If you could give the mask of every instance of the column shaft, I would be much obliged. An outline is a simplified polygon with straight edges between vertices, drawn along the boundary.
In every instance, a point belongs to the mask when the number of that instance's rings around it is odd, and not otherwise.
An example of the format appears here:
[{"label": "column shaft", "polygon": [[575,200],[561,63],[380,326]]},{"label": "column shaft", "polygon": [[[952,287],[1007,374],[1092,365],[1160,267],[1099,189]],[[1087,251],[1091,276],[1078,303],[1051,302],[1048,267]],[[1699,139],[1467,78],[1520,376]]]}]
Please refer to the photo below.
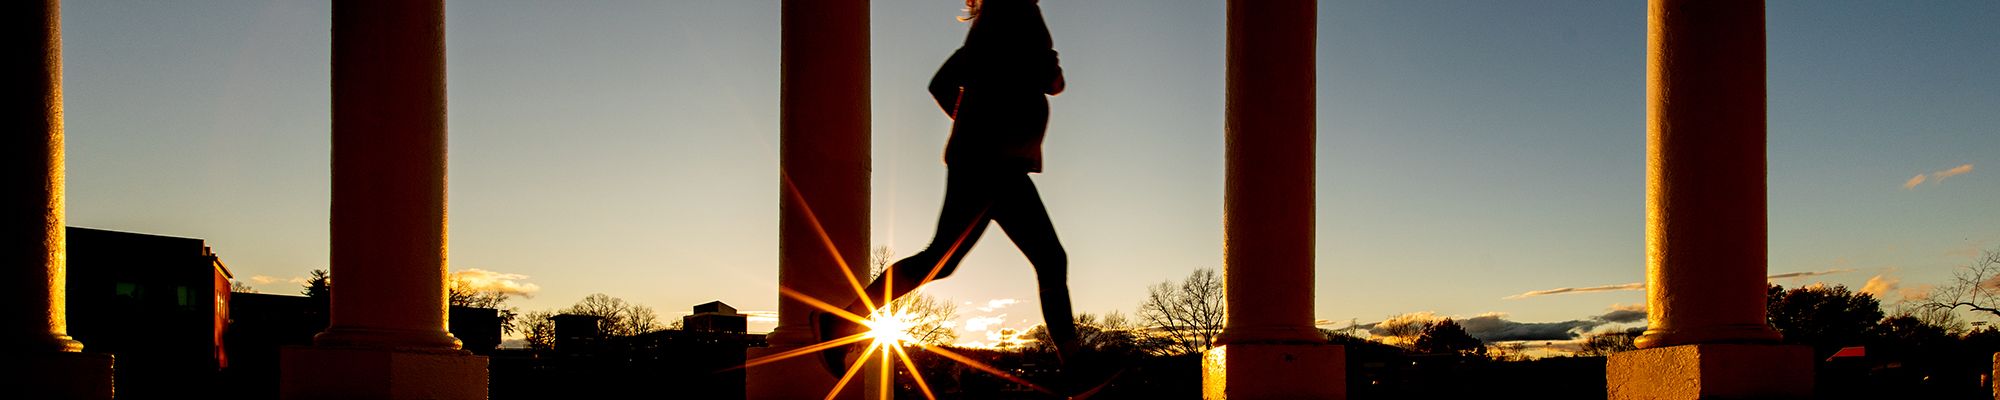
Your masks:
[{"label": "column shaft", "polygon": [[1316,0],[1232,0],[1227,3],[1226,164],[1224,236],[1227,324],[1217,343],[1324,343],[1324,338],[1313,328],[1314,246],[1315,45]]},{"label": "column shaft", "polygon": [[1762,1],[1653,0],[1649,3],[1647,77],[1647,175],[1646,228],[1649,330],[1635,341],[1642,348],[1704,343],[1775,342],[1779,334],[1767,324],[1765,314],[1766,270],[1765,45]]},{"label": "column shaft", "polygon": [[0,339],[6,351],[39,352],[77,352],[83,345],[67,336],[65,305],[66,300],[65,253],[64,145],[59,2],[55,0],[24,0],[0,6],[0,59],[10,76],[0,80],[0,123],[7,124],[4,133],[0,133],[0,185],[7,193],[0,197],[0,258],[0,284],[11,285],[0,292]]},{"label": "column shaft", "polygon": [[319,345],[457,351],[461,344],[446,331],[446,102],[443,0],[344,0],[333,3],[331,275],[332,279],[331,326],[314,341]]},{"label": "column shaft", "polygon": [[[855,274],[858,281],[866,283],[870,213],[870,87],[869,2],[864,0],[788,0],[782,1],[780,133],[780,286],[834,305],[844,305],[857,295],[843,274]],[[774,348],[806,345],[818,341],[807,317],[814,307],[781,295],[779,325],[768,338]]]}]

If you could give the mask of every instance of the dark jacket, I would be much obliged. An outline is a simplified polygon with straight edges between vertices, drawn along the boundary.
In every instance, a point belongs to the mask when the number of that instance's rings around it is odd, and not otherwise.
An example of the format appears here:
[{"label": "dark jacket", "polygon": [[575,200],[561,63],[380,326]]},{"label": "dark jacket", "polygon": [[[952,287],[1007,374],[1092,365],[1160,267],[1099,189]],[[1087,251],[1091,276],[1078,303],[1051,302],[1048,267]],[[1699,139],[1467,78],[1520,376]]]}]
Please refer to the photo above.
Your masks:
[{"label": "dark jacket", "polygon": [[955,121],[944,154],[944,162],[952,168],[976,168],[1041,172],[1041,145],[1048,121],[1049,109],[1046,96],[1060,93],[1065,85],[1048,30],[1037,5],[1027,0],[989,0],[973,21],[965,42],[944,64],[930,82],[929,90],[939,105]]}]

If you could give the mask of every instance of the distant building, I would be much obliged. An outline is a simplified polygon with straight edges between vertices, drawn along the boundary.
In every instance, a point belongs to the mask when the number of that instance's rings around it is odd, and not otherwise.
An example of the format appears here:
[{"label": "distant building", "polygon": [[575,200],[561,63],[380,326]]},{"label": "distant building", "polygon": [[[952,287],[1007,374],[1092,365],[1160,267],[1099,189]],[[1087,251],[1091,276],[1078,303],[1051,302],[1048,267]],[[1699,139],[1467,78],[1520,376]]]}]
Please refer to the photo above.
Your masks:
[{"label": "distant building", "polygon": [[693,332],[746,333],[747,329],[747,315],[738,314],[736,309],[719,301],[708,302],[693,307],[693,315],[683,316],[683,330]]},{"label": "distant building", "polygon": [[643,392],[669,398],[714,399],[743,398],[745,385],[744,365],[746,348],[765,346],[765,335],[745,333],[746,317],[722,302],[710,302],[695,306],[693,315],[683,318],[683,330],[661,330],[630,336],[609,335],[601,328],[602,317],[570,314],[553,316],[554,342],[552,352],[522,349],[497,351],[492,359],[492,397],[496,399],[595,398],[627,395],[633,391],[635,381],[655,390]]},{"label": "distant building", "polygon": [[231,364],[223,338],[230,311],[230,272],[202,239],[186,238],[75,227],[67,227],[67,299],[69,333],[85,344],[85,351],[115,355],[115,389],[120,397],[134,398],[197,397],[212,390],[220,369]]}]

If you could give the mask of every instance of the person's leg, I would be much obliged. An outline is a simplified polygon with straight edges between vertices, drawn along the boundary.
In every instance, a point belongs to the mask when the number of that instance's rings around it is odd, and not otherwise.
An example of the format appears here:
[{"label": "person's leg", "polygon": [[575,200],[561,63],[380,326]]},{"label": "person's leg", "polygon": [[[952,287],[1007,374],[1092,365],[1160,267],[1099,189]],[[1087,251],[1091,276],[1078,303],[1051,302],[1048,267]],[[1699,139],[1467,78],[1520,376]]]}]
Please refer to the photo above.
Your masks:
[{"label": "person's leg", "polygon": [[864,316],[873,310],[866,310],[866,303],[880,307],[892,299],[899,298],[926,283],[949,276],[981,236],[992,216],[989,210],[994,203],[993,195],[996,184],[989,175],[968,171],[952,171],[948,176],[945,199],[933,238],[924,250],[893,263],[865,289],[868,303],[858,298],[847,307],[849,311]]},{"label": "person's leg", "polygon": [[1067,256],[1032,180],[1024,173],[1005,178],[996,197],[993,217],[1035,268],[1043,316],[1049,333],[1057,348],[1058,358],[1066,363],[1077,351],[1077,336],[1067,284]]}]

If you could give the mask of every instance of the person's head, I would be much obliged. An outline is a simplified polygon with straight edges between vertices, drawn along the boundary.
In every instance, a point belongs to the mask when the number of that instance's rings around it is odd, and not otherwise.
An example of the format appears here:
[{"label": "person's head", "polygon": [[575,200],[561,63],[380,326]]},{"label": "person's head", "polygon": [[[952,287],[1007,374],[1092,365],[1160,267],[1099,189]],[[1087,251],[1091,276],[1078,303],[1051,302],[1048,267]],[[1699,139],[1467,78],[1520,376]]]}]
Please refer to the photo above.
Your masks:
[{"label": "person's head", "polygon": [[966,7],[964,10],[967,15],[957,18],[961,21],[969,22],[979,17],[986,8],[990,5],[1005,7],[1011,4],[1015,4],[1032,6],[1038,4],[1038,0],[964,0]]},{"label": "person's head", "polygon": [[968,22],[978,17],[983,0],[965,0],[966,7],[964,10],[967,15],[957,18],[962,22]]}]

